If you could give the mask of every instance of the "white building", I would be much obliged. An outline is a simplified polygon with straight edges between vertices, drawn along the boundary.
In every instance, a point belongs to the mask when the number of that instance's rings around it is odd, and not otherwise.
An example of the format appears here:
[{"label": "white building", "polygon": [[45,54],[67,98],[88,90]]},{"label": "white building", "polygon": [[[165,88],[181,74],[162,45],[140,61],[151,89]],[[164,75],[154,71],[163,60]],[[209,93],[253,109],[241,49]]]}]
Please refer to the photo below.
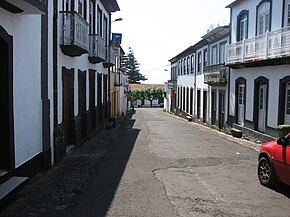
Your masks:
[{"label": "white building", "polygon": [[116,0],[99,0],[95,1],[91,0],[62,0],[53,6],[53,11],[59,11],[58,16],[54,16],[52,21],[54,28],[53,43],[56,47],[53,54],[55,58],[53,62],[54,66],[53,70],[54,74],[53,80],[54,86],[54,104],[52,108],[54,112],[54,153],[55,161],[59,161],[69,149],[76,145],[80,144],[92,133],[102,128],[107,118],[109,118],[110,104],[110,100],[109,77],[110,69],[115,63],[116,58],[113,55],[114,52],[111,46],[111,13],[120,10]]},{"label": "white building", "polygon": [[[227,84],[228,70],[224,65],[225,55],[225,46],[229,41],[229,26],[222,26],[216,28],[204,35],[200,41],[169,60],[171,64],[171,78],[174,84],[175,75],[177,75],[176,83],[177,83],[176,109],[176,113],[184,117],[190,116],[196,121],[210,125],[214,125],[219,128],[225,128],[227,117],[227,109],[226,105],[227,101]],[[172,100],[168,100],[167,106],[170,111],[174,110],[170,104]],[[175,97],[171,93],[168,97]]]},{"label": "white building", "polygon": [[232,69],[230,75],[229,104],[229,121],[234,127],[238,128],[247,133],[259,136],[259,138],[270,136],[274,137],[278,137],[277,126],[281,124],[290,124],[290,83],[289,62],[290,53],[289,49],[290,45],[290,31],[289,27],[290,21],[290,1],[286,0],[236,0],[227,7],[231,9],[231,42],[226,49],[226,64]]},{"label": "white building", "polygon": [[203,52],[207,52],[207,60],[203,70],[204,79],[204,83],[209,84],[208,91],[203,93],[204,97],[206,96],[209,98],[207,107],[208,113],[208,118],[207,120],[208,124],[213,125],[220,129],[226,128],[227,115],[227,111],[228,87],[228,79],[229,69],[225,65],[225,48],[229,41],[229,26],[221,26],[214,29],[202,37],[202,38],[208,42],[208,48]]},{"label": "white building", "polygon": [[48,169],[56,162],[60,161],[69,149],[80,144],[92,133],[102,128],[109,115],[109,106],[110,102],[108,77],[110,69],[115,63],[115,58],[111,45],[111,13],[120,10],[116,0],[13,0],[0,2],[0,53],[1,95],[2,105],[1,119],[0,172],[0,202],[10,192],[3,188],[3,183],[13,182],[12,189],[25,181],[27,177],[31,177],[41,170]]},{"label": "white building", "polygon": [[[195,50],[193,46],[190,46],[176,56],[169,60],[171,64],[171,73],[172,87],[173,91],[170,95],[170,98],[176,98],[175,103],[176,109],[170,105],[171,109],[176,114],[184,117],[189,115],[194,116],[195,94],[194,88],[195,78]],[[170,100],[170,103],[174,103],[174,101]]]},{"label": "white building", "polygon": [[48,19],[46,15],[48,11],[47,1],[37,1],[21,0],[10,3],[2,1],[0,7],[0,55],[1,59],[0,64],[1,88],[0,95],[2,103],[1,122],[0,169],[0,178],[1,198],[8,192],[4,191],[1,187],[4,182],[10,182],[10,187],[15,187],[22,183],[27,177],[35,175],[41,169],[46,169],[51,167],[51,151],[52,141],[50,137],[50,96],[48,87],[49,83],[48,75],[49,73],[48,43],[50,35],[48,28]]}]

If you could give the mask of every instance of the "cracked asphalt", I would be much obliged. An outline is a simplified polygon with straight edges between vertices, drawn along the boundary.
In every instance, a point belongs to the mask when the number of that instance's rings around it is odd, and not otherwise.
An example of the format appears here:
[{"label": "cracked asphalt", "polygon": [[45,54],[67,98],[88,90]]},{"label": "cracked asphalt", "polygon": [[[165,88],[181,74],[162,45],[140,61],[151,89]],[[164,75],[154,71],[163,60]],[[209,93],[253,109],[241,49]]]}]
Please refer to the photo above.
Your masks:
[{"label": "cracked asphalt", "polygon": [[0,214],[1,217],[13,216],[76,217],[99,217],[106,216],[111,217],[120,216],[149,217],[234,216],[290,216],[290,187],[281,185],[273,190],[260,185],[257,176],[257,158],[260,145],[250,141],[233,137],[201,125],[165,113],[160,109],[136,109],[136,112],[131,119],[126,120],[115,129],[108,131],[94,138],[68,156],[62,164],[47,173],[35,178],[19,195],[17,199]]}]

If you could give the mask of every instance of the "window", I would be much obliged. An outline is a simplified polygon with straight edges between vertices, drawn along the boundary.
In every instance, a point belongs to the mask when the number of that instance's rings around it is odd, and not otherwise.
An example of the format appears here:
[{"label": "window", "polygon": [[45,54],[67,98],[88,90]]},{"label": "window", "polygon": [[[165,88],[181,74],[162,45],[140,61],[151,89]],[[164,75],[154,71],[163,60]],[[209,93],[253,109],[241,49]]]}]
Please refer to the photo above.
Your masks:
[{"label": "window", "polygon": [[183,60],[181,60],[181,75],[185,74],[184,73],[183,68],[183,64],[184,66]]},{"label": "window", "polygon": [[83,11],[82,12],[83,5],[83,0],[78,0],[78,12],[81,16],[82,15],[84,14],[82,13]]},{"label": "window", "polygon": [[194,55],[191,55],[191,74],[195,73],[194,72],[194,63],[195,65],[194,59]]},{"label": "window", "polygon": [[188,55],[187,60],[187,74],[189,74],[189,69],[190,61],[190,57]]},{"label": "window", "polygon": [[211,58],[211,65],[213,65],[217,64],[217,57],[218,59],[217,52],[217,45],[213,46],[212,46],[211,50],[212,48],[211,55],[212,53]]},{"label": "window", "polygon": [[98,35],[102,36],[103,35],[102,32],[103,29],[102,24],[103,26],[102,20],[103,14],[102,16],[102,11],[98,6],[97,17],[97,25],[98,33],[97,31]]},{"label": "window", "polygon": [[86,8],[87,8],[86,5],[86,0],[78,0],[78,12],[85,20],[87,16],[86,11],[87,13]]},{"label": "window", "polygon": [[89,11],[89,21],[90,25],[89,28],[89,33],[91,34],[95,34],[95,2],[92,0],[90,0]]},{"label": "window", "polygon": [[285,2],[285,6],[284,17],[285,17],[284,26],[290,26],[290,0],[286,0]]},{"label": "window", "polygon": [[258,6],[257,13],[257,35],[260,35],[270,30],[270,2],[264,2]]},{"label": "window", "polygon": [[207,49],[204,49],[203,54],[204,57],[203,66],[207,66],[208,64],[208,54]]},{"label": "window", "polygon": [[71,6],[70,0],[65,0],[65,9],[63,10],[68,11],[72,11]]},{"label": "window", "polygon": [[247,17],[245,14],[240,21],[240,40],[246,39],[247,32],[247,28],[248,22],[247,24],[248,20],[247,22]]},{"label": "window", "polygon": [[103,36],[105,37],[103,37],[105,40],[105,44],[107,47],[108,43],[108,19],[105,15],[104,17],[103,30]]},{"label": "window", "polygon": [[288,83],[286,87],[286,104],[285,102],[286,108],[285,109],[286,115],[290,115],[290,83]]},{"label": "window", "polygon": [[197,72],[201,72],[202,56],[201,52],[198,52],[198,58],[197,56],[198,60]]},{"label": "window", "polygon": [[180,75],[180,61],[178,61],[178,67],[177,65],[178,75]]},{"label": "window", "polygon": [[226,42],[222,42],[221,44],[220,42],[219,49],[219,63],[223,64],[224,62],[225,64],[225,50]]},{"label": "window", "polygon": [[186,58],[184,58],[184,64],[183,65],[184,69],[183,70],[185,76],[186,73]]},{"label": "window", "polygon": [[248,16],[249,12],[245,10],[241,11],[237,18],[237,41],[241,41],[248,38]]}]

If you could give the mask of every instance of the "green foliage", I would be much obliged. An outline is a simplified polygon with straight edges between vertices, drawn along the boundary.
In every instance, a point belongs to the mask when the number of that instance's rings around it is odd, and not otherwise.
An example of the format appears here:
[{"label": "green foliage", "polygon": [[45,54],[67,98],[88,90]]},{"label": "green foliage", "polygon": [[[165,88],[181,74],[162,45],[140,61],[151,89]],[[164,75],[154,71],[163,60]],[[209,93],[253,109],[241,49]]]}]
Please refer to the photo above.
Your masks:
[{"label": "green foliage", "polygon": [[279,131],[279,136],[282,137],[286,136],[290,131],[290,125],[278,125],[277,128]]},{"label": "green foliage", "polygon": [[135,101],[139,99],[141,100],[145,99],[145,97],[144,90],[142,89],[134,89],[132,90],[131,90],[129,98],[131,101]]},{"label": "green foliage", "polygon": [[162,88],[156,87],[152,87],[154,88],[147,88],[145,89],[145,93],[146,99],[151,100],[149,101],[153,101],[155,99],[159,99],[164,98],[164,90]]},{"label": "green foliage", "polygon": [[144,81],[148,79],[139,72],[139,64],[136,59],[133,51],[131,47],[129,47],[129,50],[128,55],[123,56],[121,60],[121,68],[125,68],[127,70],[129,83],[140,83],[140,81]]},{"label": "green foliage", "polygon": [[131,91],[130,96],[131,97],[129,97],[131,101],[135,101],[139,99],[140,100],[144,100],[146,99],[150,101],[152,108],[152,101],[154,100],[161,99],[165,97],[165,92],[163,88],[157,87],[153,87],[151,88],[139,89],[135,89]]}]

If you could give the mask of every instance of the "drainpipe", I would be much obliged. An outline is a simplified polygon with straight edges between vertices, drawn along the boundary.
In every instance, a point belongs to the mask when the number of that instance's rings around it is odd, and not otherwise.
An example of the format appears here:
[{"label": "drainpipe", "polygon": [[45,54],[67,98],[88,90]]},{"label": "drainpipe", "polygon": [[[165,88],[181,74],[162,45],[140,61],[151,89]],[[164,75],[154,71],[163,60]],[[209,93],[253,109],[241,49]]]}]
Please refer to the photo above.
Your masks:
[{"label": "drainpipe", "polygon": [[[109,119],[111,116],[111,96],[110,98],[111,90],[110,92],[111,88],[111,84],[110,79],[111,81],[110,71],[111,67],[108,67],[108,91],[107,89],[108,95],[108,104],[109,104],[107,109]],[[107,58],[109,58],[108,61],[110,61],[111,51],[111,15],[110,13],[109,20],[109,35],[108,50],[108,54],[109,54]]]},{"label": "drainpipe", "polygon": [[[193,116],[195,120],[196,117],[196,66],[194,69],[194,101],[193,112]],[[194,56],[195,60],[196,60],[196,53]],[[195,67],[196,65],[196,61],[195,62]]]},{"label": "drainpipe", "polygon": [[58,98],[58,63],[57,58],[58,54],[57,49],[58,51],[58,40],[57,42],[58,36],[58,0],[54,0],[53,3],[53,139],[54,151],[55,153],[56,139],[56,130],[58,123],[58,110],[57,106]]}]

